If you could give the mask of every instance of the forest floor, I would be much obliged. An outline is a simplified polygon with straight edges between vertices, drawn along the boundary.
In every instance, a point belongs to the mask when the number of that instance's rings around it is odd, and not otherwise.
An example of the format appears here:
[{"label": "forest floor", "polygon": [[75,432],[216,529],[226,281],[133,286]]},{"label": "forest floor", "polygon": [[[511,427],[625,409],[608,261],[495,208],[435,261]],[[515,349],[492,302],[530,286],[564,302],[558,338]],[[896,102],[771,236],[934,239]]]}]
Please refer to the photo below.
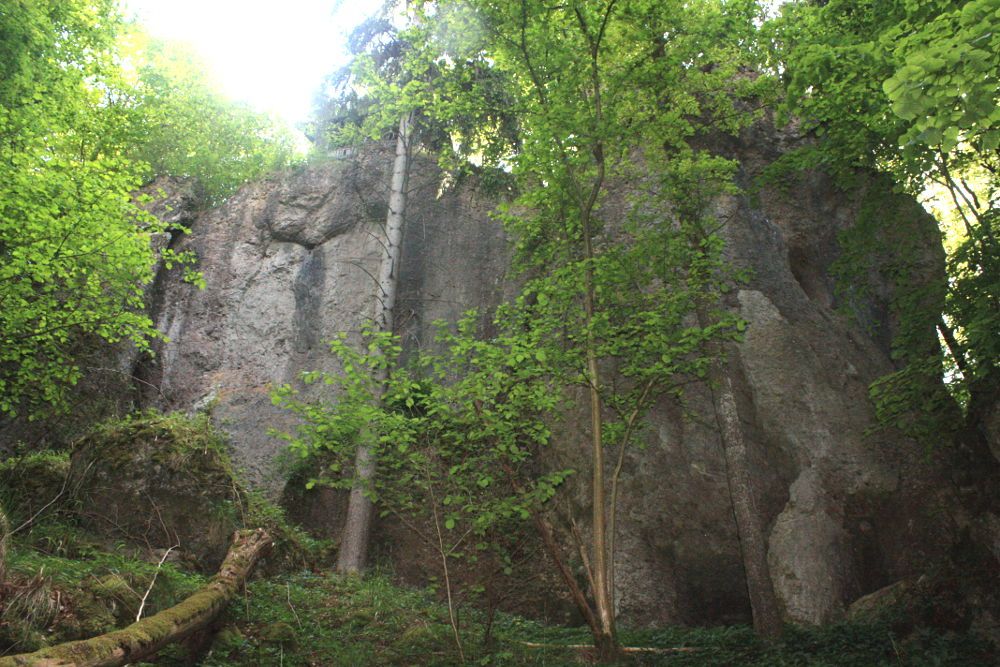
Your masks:
[{"label": "forest floor", "polygon": [[[162,651],[158,665],[270,666],[483,665],[591,665],[587,632],[580,628],[551,627],[513,615],[497,613],[486,638],[486,614],[470,606],[461,609],[460,624],[465,661],[460,657],[446,608],[436,590],[399,587],[388,572],[376,572],[360,580],[306,570],[290,573],[260,574],[227,609],[213,638],[203,645],[194,663],[182,646]],[[9,566],[17,588],[8,587],[0,624],[0,654],[16,653],[62,640],[93,635],[131,622],[143,595],[147,593],[146,615],[176,603],[207,580],[168,562],[162,566],[135,559],[122,551],[96,550],[66,525],[39,526],[14,544]],[[887,622],[836,625],[819,628],[788,627],[783,641],[769,646],[757,640],[748,626],[622,631],[623,643],[648,650],[628,654],[623,665],[746,666],[992,665],[991,646],[968,635],[919,629],[902,638]]]},{"label": "forest floor", "polygon": [[[275,544],[240,597],[232,600],[209,634],[161,651],[155,665],[322,667],[489,665],[592,665],[587,629],[547,625],[502,611],[489,616],[474,600],[458,607],[460,653],[442,590],[431,587],[418,589],[399,585],[391,569],[377,569],[363,578],[332,575],[332,545],[287,522],[283,510],[254,493],[239,493],[240,511],[231,503],[218,505],[242,527],[266,527]],[[79,501],[66,500],[68,453],[35,453],[0,463],[0,504],[6,508],[11,522],[5,575],[0,567],[0,657],[32,651],[63,642],[100,635],[177,604],[205,584],[211,572],[194,572],[201,560],[187,556],[85,527]],[[934,622],[914,622],[914,615],[889,610],[867,621],[815,627],[787,626],[782,640],[771,645],[758,640],[750,627],[621,629],[621,643],[636,650],[627,654],[622,664],[697,666],[955,666],[1000,665],[994,645],[961,630],[960,619],[943,600],[930,600],[920,617]],[[213,451],[213,440],[199,430],[204,426],[157,416],[148,416],[105,431],[105,435],[134,453],[143,437],[153,437],[161,454],[154,467],[162,477],[170,464],[190,475],[199,468],[193,464]],[[111,456],[122,471],[119,460],[101,448],[99,462]],[[202,466],[212,471],[226,468],[222,464]]]}]

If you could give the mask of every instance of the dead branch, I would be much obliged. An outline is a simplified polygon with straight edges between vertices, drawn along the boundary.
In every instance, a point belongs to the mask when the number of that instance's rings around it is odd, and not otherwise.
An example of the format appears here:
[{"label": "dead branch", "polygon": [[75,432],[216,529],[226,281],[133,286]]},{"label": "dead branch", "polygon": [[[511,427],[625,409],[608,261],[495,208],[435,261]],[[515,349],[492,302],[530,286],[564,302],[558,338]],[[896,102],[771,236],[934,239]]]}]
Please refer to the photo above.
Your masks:
[{"label": "dead branch", "polygon": [[136,617],[136,622],[140,621],[148,599],[154,587],[159,573],[164,563],[170,554],[180,544],[169,547],[165,552],[158,563],[151,581],[145,593],[142,597],[141,602]]},{"label": "dead branch", "polygon": [[[670,647],[666,648],[650,647],[622,647],[622,652],[629,654],[661,654],[684,653],[692,653],[701,650],[695,647]],[[594,651],[594,644],[557,644],[530,642],[518,642],[522,645],[528,648],[549,649],[564,649],[582,651]]]}]

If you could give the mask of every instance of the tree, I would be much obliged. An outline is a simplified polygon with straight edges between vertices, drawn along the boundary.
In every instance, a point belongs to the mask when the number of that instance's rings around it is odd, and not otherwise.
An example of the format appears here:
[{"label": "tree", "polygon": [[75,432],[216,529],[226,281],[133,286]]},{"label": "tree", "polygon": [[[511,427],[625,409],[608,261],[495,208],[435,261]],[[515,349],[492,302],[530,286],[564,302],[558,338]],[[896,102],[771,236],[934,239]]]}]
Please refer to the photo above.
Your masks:
[{"label": "tree", "polygon": [[[602,660],[619,654],[613,605],[615,513],[626,449],[639,436],[644,415],[658,399],[681,396],[683,386],[709,374],[708,345],[735,337],[738,322],[718,304],[732,277],[722,261],[710,207],[713,197],[732,190],[732,164],[691,146],[690,138],[711,126],[716,132],[735,131],[753,116],[737,108],[737,100],[755,85],[753,77],[736,77],[742,52],[721,37],[752,33],[753,3],[672,3],[611,0],[553,6],[531,0],[516,2],[439,2],[418,4],[398,69],[421,75],[401,79],[367,78],[368,109],[416,109],[425,127],[438,128],[448,140],[439,143],[447,168],[474,157],[488,169],[510,170],[519,197],[498,214],[516,242],[516,262],[526,280],[520,297],[497,312],[492,330],[521,352],[503,363],[539,363],[547,386],[580,393],[587,410],[592,509],[589,546],[575,525],[571,529],[588,582],[590,597],[579,586],[559,549],[552,521],[536,511],[536,524],[591,631]],[[608,448],[618,454],[614,465],[605,460]]]},{"label": "tree", "polygon": [[[928,285],[912,279],[912,267],[903,262],[877,267],[885,236],[913,244],[892,231],[901,221],[879,212],[878,202],[867,205],[873,218],[842,239],[852,264],[867,262],[896,284],[898,296],[893,306],[901,327],[893,345],[898,369],[871,386],[880,418],[930,443],[955,426],[956,404],[963,407],[973,431],[986,432],[979,423],[1000,385],[1000,337],[1000,247],[997,242],[1000,220],[1000,163],[997,151],[1000,140],[997,79],[1000,74],[1000,33],[996,32],[997,6],[992,0],[861,3],[836,0],[826,3],[790,2],[773,26],[772,67],[781,68],[787,92],[785,111],[796,115],[817,137],[817,143],[798,158],[799,164],[822,165],[838,173],[847,186],[856,167],[884,171],[906,192],[919,196],[931,187],[940,193],[938,210],[951,209],[939,218],[945,232],[949,279],[946,286]],[[943,377],[955,399],[940,396]],[[903,256],[918,257],[918,248],[904,246]],[[849,266],[842,267],[862,275],[867,267]],[[928,344],[936,329],[942,345]]]},{"label": "tree", "polygon": [[287,129],[269,116],[223,98],[205,74],[207,68],[196,55],[177,44],[148,38],[137,26],[124,36],[123,57],[135,67],[127,82],[127,92],[121,103],[126,120],[122,150],[133,161],[150,166],[148,178],[166,174],[195,179],[211,205],[220,202],[245,183],[288,165],[294,157],[293,139]]},{"label": "tree", "polygon": [[[402,241],[410,163],[412,113],[406,113],[400,119],[390,186],[390,193],[380,265],[374,312],[374,324],[379,332],[392,334],[394,325],[394,315],[400,265]],[[356,482],[351,489],[338,557],[337,570],[342,573],[359,573],[365,565],[374,515],[374,506],[368,494],[370,485],[376,474],[376,466],[373,454],[363,442],[358,446],[355,460]],[[389,364],[375,367],[376,400],[381,400],[384,385],[388,378]]]},{"label": "tree", "polygon": [[724,452],[726,476],[737,529],[755,630],[759,636],[772,640],[782,635],[783,623],[777,598],[775,594],[767,557],[767,543],[753,485],[751,480],[748,451],[734,393],[732,380],[725,366],[731,359],[720,350],[712,374],[714,383],[713,394],[717,423]]},{"label": "tree", "polygon": [[[517,261],[527,278],[521,297],[499,312],[494,326],[529,343],[554,385],[579,388],[587,405],[591,507],[590,546],[579,543],[580,558],[588,576],[592,606],[579,591],[565,567],[560,567],[591,630],[602,661],[618,655],[614,603],[614,513],[624,452],[652,403],[707,373],[706,344],[733,335],[734,319],[720,311],[704,326],[692,325],[689,318],[701,308],[713,310],[724,283],[717,242],[707,210],[679,211],[675,203],[685,199],[705,201],[728,188],[731,164],[691,148],[687,139],[710,122],[721,131],[737,128],[748,116],[733,110],[737,58],[717,40],[731,24],[739,24],[739,12],[724,15],[716,3],[617,2],[549,4],[524,0],[517,2],[436,2],[426,10],[436,28],[425,39],[444,78],[471,60],[496,71],[507,84],[518,132],[516,144],[491,141],[488,127],[452,138],[493,148],[482,152],[498,166],[509,166],[521,195],[501,216],[516,241]],[[479,118],[481,100],[460,93],[437,110],[439,123],[453,108],[470,109]],[[624,210],[604,210],[615,180],[633,187]],[[618,461],[612,473],[605,459],[607,447],[618,447]]]},{"label": "tree", "polygon": [[[395,125],[395,149],[384,235],[380,240],[382,250],[373,317],[376,331],[392,334],[411,157],[417,145],[436,146],[445,155],[452,155],[451,131],[497,115],[471,116],[442,100],[442,92],[457,85],[474,83],[467,76],[458,77],[441,69],[437,60],[439,52],[426,47],[430,20],[409,6],[389,1],[384,4],[380,12],[356,27],[349,40],[355,59],[352,66],[334,75],[331,81],[338,95],[325,102],[324,144],[347,145],[384,138]],[[374,513],[372,502],[367,495],[378,473],[373,456],[363,444],[358,447],[355,465],[356,485],[351,489],[338,559],[338,572],[357,573],[364,568]],[[382,383],[387,380],[388,367],[375,368]],[[364,96],[357,95],[358,88],[367,90]],[[459,68],[466,76],[469,68]]]},{"label": "tree", "polygon": [[113,75],[113,44],[120,22],[109,2],[21,3],[5,6],[2,34],[4,72],[0,86],[0,412],[34,414],[47,405],[61,403],[66,389],[80,377],[80,369],[72,362],[85,335],[111,341],[130,337],[142,348],[154,333],[148,319],[136,311],[142,306],[142,284],[151,278],[150,236],[163,228],[130,201],[130,193],[142,184],[141,175],[120,154],[106,152],[102,138],[110,133],[110,119],[101,106],[100,82]]},{"label": "tree", "polygon": [[[457,332],[440,331],[441,354],[419,354],[407,367],[398,363],[402,350],[397,336],[373,330],[366,332],[366,348],[353,349],[344,334],[330,345],[344,371],[335,374],[311,372],[302,375],[306,383],[321,382],[338,388],[336,403],[301,402],[292,386],[282,386],[272,395],[275,402],[303,418],[294,436],[285,434],[292,451],[303,459],[318,458],[327,466],[309,485],[321,484],[337,488],[363,488],[369,500],[376,500],[381,514],[395,517],[436,552],[458,653],[465,662],[458,612],[460,586],[453,580],[451,563],[461,559],[476,566],[480,582],[491,577],[495,561],[509,561],[518,525],[537,513],[567,475],[566,470],[539,475],[534,468],[535,453],[549,442],[550,432],[543,418],[558,405],[559,395],[545,380],[547,371],[520,339],[501,336],[487,342],[474,337],[477,319],[473,312],[459,323]],[[355,461],[355,452],[363,447],[380,476],[363,479]]]},{"label": "tree", "polygon": [[[381,252],[372,319],[376,332],[392,335],[399,273],[411,157],[414,140],[414,106],[412,100],[398,93],[407,84],[416,83],[401,66],[406,45],[390,18],[397,3],[385,2],[379,13],[365,21],[352,32],[350,45],[355,57],[354,65],[334,75],[333,83],[341,93],[338,98],[326,101],[328,117],[323,132],[340,134],[331,143],[354,143],[368,139],[380,139],[387,129],[387,118],[396,118],[395,151],[389,189],[389,198],[383,235],[379,240]],[[337,572],[358,574],[365,566],[374,516],[374,507],[370,494],[377,472],[376,457],[366,442],[360,441],[355,454],[354,480],[349,497],[338,557]],[[353,87],[367,84],[381,84],[398,92],[393,97],[397,104],[373,113],[374,106],[367,103],[361,112],[356,108],[360,103]],[[391,369],[387,363],[373,366],[376,402],[380,402]]]},{"label": "tree", "polygon": [[[167,172],[204,177],[213,195],[224,195],[263,165],[255,158],[264,152],[274,157],[267,165],[280,164],[282,152],[260,148],[267,141],[264,135],[232,138],[231,118],[219,104],[205,105],[207,88],[174,90],[178,79],[158,69],[156,62],[146,61],[140,83],[131,81],[122,59],[123,24],[113,0],[59,2],[5,2],[0,10],[0,337],[0,414],[38,416],[51,407],[64,405],[67,391],[82,377],[77,359],[95,345],[128,339],[143,351],[158,334],[144,311],[144,285],[150,283],[155,258],[149,242],[154,235],[169,231],[131,195],[153,175]],[[184,162],[212,134],[230,138],[226,151],[213,152],[212,164]],[[191,261],[166,249],[159,254],[165,266]],[[164,152],[170,143],[188,149],[177,159]],[[172,127],[170,141],[156,139]],[[249,128],[237,123],[240,134]]]}]

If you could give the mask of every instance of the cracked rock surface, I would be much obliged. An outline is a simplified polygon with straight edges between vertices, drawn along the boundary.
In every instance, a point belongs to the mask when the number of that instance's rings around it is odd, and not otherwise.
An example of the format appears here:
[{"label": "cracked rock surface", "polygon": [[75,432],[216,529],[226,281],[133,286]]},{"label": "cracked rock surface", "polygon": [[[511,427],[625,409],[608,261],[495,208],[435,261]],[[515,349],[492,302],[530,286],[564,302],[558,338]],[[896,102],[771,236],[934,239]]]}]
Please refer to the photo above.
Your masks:
[{"label": "cracked rock surface", "polygon": [[[908,576],[955,541],[963,523],[947,479],[948,462],[896,434],[868,432],[875,421],[866,386],[893,367],[888,348],[895,324],[889,308],[893,288],[878,280],[864,301],[840,303],[830,267],[839,254],[838,233],[856,224],[864,190],[844,193],[822,174],[805,173],[751,195],[727,197],[716,203],[730,258],[751,274],[731,304],[750,325],[730,368],[766,533],[775,587],[788,619],[817,623],[838,619],[852,600]],[[180,247],[198,252],[207,287],[200,291],[171,276],[159,288],[156,320],[169,339],[144,371],[145,403],[166,409],[210,408],[213,420],[231,436],[234,459],[253,483],[277,495],[282,481],[278,460],[282,444],[267,431],[291,427],[290,417],[270,405],[269,386],[293,381],[302,370],[335,370],[326,343],[341,331],[355,334],[373,311],[381,224],[384,220],[391,151],[383,146],[308,167],[246,187],[220,208],[200,214]],[[747,621],[749,605],[709,388],[694,387],[683,406],[665,401],[650,414],[643,445],[626,456],[619,514],[616,603],[625,622],[634,625]],[[433,320],[454,320],[468,308],[490,308],[512,293],[506,238],[489,214],[498,202],[469,180],[445,189],[431,161],[417,158],[411,179],[396,323],[408,350],[433,345]],[[571,480],[568,503],[587,531],[587,419],[571,413],[563,422],[552,458],[579,471]],[[718,149],[741,161],[740,183],[750,186],[757,172],[789,146],[790,138],[763,123]],[[935,225],[912,199],[898,198],[918,238],[926,238],[925,280],[944,279]],[[339,528],[325,509],[312,514],[328,531]],[[552,593],[539,587],[539,600]],[[874,179],[865,187],[884,187]]]}]

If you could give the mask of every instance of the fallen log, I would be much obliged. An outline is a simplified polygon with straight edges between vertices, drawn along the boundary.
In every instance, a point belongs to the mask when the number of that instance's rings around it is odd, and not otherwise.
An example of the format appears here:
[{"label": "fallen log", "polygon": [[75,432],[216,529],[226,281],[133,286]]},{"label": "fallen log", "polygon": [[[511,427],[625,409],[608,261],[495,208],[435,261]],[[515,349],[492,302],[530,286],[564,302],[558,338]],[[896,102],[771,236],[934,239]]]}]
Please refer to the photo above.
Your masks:
[{"label": "fallen log", "polygon": [[0,658],[0,667],[119,667],[152,655],[168,644],[178,641],[207,626],[222,612],[232,597],[238,593],[259,559],[271,546],[270,536],[262,529],[238,531],[234,536],[232,545],[218,572],[209,583],[175,606],[139,621],[125,628],[89,639],[70,642],[46,648],[33,653]]}]

